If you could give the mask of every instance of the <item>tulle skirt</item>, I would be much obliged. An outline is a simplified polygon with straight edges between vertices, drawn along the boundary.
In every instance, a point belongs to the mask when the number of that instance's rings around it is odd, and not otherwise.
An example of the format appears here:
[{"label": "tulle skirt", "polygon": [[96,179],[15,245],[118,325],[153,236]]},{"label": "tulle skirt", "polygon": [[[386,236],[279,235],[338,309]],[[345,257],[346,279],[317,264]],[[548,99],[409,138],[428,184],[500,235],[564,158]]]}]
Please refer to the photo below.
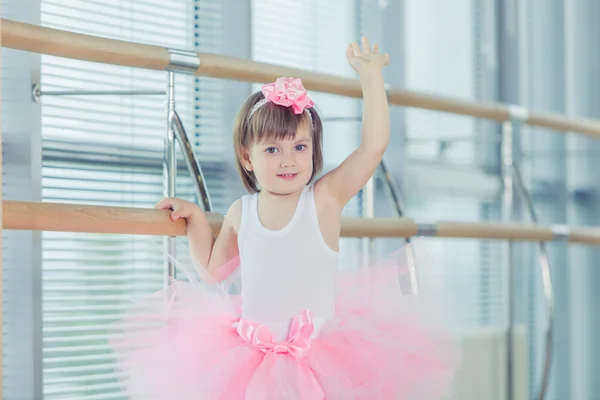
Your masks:
[{"label": "tulle skirt", "polygon": [[306,400],[394,399],[421,400],[445,399],[452,391],[452,383],[460,361],[459,343],[450,325],[451,308],[437,287],[423,285],[423,272],[418,265],[420,294],[415,296],[409,284],[414,278],[405,248],[386,259],[379,261],[370,268],[339,273],[336,313],[315,335],[312,331],[310,310],[304,310],[290,321],[290,333],[287,342],[275,343],[269,335],[269,329],[258,322],[241,319],[241,297],[229,293],[228,287],[192,278],[174,282],[168,287],[137,302],[111,330],[110,342],[117,360],[125,391],[131,399],[216,400],[279,400],[283,399]]}]

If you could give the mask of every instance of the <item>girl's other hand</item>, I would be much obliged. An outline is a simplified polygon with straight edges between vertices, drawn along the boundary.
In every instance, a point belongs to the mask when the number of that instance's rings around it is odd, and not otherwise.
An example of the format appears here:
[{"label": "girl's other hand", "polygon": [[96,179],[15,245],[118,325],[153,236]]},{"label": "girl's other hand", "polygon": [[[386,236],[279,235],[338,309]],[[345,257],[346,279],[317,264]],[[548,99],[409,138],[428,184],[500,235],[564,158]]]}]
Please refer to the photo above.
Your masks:
[{"label": "girl's other hand", "polygon": [[156,204],[154,208],[159,209],[172,210],[171,215],[170,214],[172,220],[175,221],[181,218],[185,218],[187,222],[190,222],[190,219],[194,216],[202,213],[202,209],[196,204],[182,199],[171,197],[167,197]]}]

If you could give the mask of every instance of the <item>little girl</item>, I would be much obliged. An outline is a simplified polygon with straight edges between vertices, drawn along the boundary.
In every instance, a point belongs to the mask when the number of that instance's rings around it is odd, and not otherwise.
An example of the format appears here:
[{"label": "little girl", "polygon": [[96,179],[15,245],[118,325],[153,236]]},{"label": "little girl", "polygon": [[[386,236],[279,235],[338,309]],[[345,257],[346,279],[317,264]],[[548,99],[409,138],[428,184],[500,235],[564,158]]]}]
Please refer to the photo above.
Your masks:
[{"label": "little girl", "polygon": [[[352,68],[359,74],[364,98],[364,112],[361,145],[338,167],[314,182],[322,167],[322,123],[299,79],[281,78],[251,96],[241,108],[234,129],[236,157],[243,184],[250,193],[233,203],[226,215],[220,232],[215,239],[203,211],[192,203],[171,197],[160,202],[156,208],[172,210],[171,219],[186,218],[191,253],[205,279],[191,276],[189,282],[179,281],[138,303],[118,325],[119,333],[110,339],[131,398],[172,400],[260,400],[297,399],[301,400],[398,399],[423,400],[440,399],[449,394],[459,352],[450,335],[423,312],[416,297],[404,295],[397,282],[403,266],[391,259],[369,269],[338,274],[338,247],[342,209],[373,175],[385,152],[390,134],[388,108],[382,70],[389,58],[363,39],[362,49],[354,42],[345,53]],[[239,265],[242,287],[241,296],[232,296],[221,282]]]}]

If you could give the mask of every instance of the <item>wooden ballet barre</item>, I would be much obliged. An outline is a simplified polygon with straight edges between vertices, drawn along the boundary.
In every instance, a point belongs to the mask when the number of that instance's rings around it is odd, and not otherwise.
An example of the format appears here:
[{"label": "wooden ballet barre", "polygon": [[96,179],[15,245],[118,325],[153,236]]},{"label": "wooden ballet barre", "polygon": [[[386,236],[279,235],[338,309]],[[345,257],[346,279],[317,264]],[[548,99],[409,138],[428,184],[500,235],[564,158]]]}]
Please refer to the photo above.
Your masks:
[{"label": "wooden ballet barre", "polygon": [[2,38],[2,46],[41,54],[45,54],[68,58],[108,64],[159,70],[163,70],[169,65],[169,53],[167,49],[159,46],[148,45],[82,34],[4,19],[3,18],[0,22]]},{"label": "wooden ballet barre", "polygon": [[[170,220],[169,211],[150,209],[36,202],[3,201],[3,229],[16,230],[49,231],[115,234],[159,235],[164,236],[186,236],[186,223],[182,220],[174,222]],[[562,226],[544,226],[529,224],[505,223],[475,223],[440,221],[433,224],[421,224],[408,218],[369,218],[345,217],[342,222],[341,237],[398,237],[431,236],[449,238],[462,238],[531,241],[544,241],[563,240],[573,243],[592,245],[600,245],[600,229]],[[208,213],[208,218],[214,232],[218,233],[224,217],[216,213]]]},{"label": "wooden ballet barre", "polygon": [[[169,69],[171,61],[170,49],[158,46],[135,43],[54,29],[5,19],[0,19],[1,42],[4,47],[37,53],[101,63],[157,70]],[[498,121],[505,121],[516,118],[529,125],[548,128],[564,132],[576,132],[600,138],[600,121],[545,112],[533,112],[520,108],[516,108],[500,103],[486,103],[425,94],[398,88],[388,88],[388,95],[390,104],[469,116]],[[199,67],[193,71],[195,75],[258,83],[270,82],[281,76],[292,76],[301,78],[306,89],[356,98],[363,97],[358,80],[343,77],[257,62],[228,56],[193,52],[194,57],[199,59]]]}]

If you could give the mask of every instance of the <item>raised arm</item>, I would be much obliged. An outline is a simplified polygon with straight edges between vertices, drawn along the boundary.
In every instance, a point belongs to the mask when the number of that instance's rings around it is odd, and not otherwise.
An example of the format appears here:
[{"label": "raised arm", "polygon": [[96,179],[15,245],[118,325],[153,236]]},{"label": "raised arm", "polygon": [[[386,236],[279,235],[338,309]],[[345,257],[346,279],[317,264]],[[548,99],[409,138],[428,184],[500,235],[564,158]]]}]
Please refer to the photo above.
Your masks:
[{"label": "raised arm", "polygon": [[342,208],[367,183],[378,167],[388,146],[390,130],[389,110],[382,69],[390,62],[387,54],[379,54],[377,44],[371,48],[367,39],[363,37],[362,41],[363,49],[361,50],[357,43],[352,43],[348,48],[346,54],[348,61],[354,70],[358,72],[363,94],[363,114],[361,143],[357,149],[352,153],[336,168],[328,173],[319,182],[321,189]]}]

